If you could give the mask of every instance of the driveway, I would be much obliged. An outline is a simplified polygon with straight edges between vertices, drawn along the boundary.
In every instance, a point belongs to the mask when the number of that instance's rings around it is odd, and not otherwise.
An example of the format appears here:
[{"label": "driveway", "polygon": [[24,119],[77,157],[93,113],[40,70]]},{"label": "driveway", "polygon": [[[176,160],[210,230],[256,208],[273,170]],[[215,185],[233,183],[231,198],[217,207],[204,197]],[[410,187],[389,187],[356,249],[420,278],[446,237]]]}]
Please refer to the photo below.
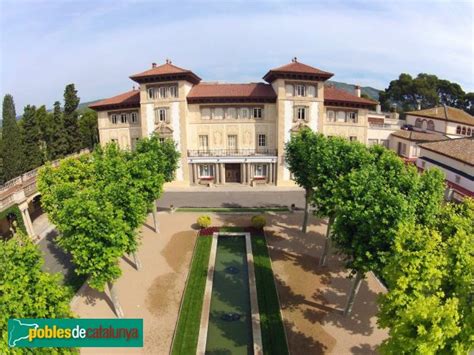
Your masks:
[{"label": "driveway", "polygon": [[162,196],[158,201],[157,206],[160,208],[169,208],[171,204],[175,207],[281,207],[279,206],[287,207],[294,203],[297,208],[304,208],[304,191],[295,189],[282,191],[276,190],[262,191],[248,190],[219,190],[219,188],[208,188],[208,190],[198,190],[188,189],[180,191],[165,191]]}]

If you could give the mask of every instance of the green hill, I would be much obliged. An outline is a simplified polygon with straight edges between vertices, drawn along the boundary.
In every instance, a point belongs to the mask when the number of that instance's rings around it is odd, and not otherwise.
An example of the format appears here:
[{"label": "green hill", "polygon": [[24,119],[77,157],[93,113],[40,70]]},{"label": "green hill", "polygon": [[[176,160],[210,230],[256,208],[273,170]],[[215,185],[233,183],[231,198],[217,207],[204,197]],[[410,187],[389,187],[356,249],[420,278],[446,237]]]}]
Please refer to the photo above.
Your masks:
[{"label": "green hill", "polygon": [[[372,87],[362,87],[361,85],[361,93],[366,95],[370,98],[377,101],[379,100],[379,93],[383,90],[379,90]],[[353,94],[355,91],[355,85],[341,82],[333,81],[329,81],[327,82],[333,85],[337,88],[348,92]]]}]

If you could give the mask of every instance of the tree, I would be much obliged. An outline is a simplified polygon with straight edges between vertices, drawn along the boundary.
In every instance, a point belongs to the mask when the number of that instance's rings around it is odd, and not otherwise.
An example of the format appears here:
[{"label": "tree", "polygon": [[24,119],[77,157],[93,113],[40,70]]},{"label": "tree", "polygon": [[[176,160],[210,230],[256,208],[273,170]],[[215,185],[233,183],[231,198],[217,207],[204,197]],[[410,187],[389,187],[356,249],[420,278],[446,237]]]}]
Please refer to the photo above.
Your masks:
[{"label": "tree", "polygon": [[58,241],[59,246],[71,253],[73,261],[76,266],[75,272],[79,275],[85,275],[90,276],[88,282],[90,286],[102,292],[106,283],[109,288],[117,317],[124,317],[113,283],[122,274],[117,260],[127,251],[134,247],[131,243],[129,236],[131,228],[124,219],[124,214],[122,210],[117,208],[109,199],[106,191],[95,185],[95,168],[89,156],[83,156],[78,159],[71,158],[63,160],[58,168],[54,168],[48,165],[41,169],[38,181],[38,188],[42,195],[42,205],[49,218],[56,226],[60,234]]},{"label": "tree", "polygon": [[81,136],[81,148],[88,148],[92,150],[99,141],[98,127],[97,116],[97,112],[90,109],[86,109],[85,112],[80,115],[78,123]]},{"label": "tree", "polygon": [[355,169],[359,169],[365,165],[371,163],[374,157],[365,146],[357,142],[351,142],[346,139],[338,137],[332,137],[327,139],[325,147],[314,154],[310,165],[313,172],[313,176],[312,181],[316,191],[312,196],[312,204],[316,207],[317,215],[321,216],[328,217],[328,226],[326,234],[326,238],[322,256],[320,260],[320,265],[325,265],[330,248],[331,242],[331,228],[335,220],[339,201],[335,193],[341,179]]},{"label": "tree", "polygon": [[405,73],[401,73],[399,78],[390,82],[389,87],[380,93],[379,99],[384,110],[390,110],[392,105],[396,105],[399,112],[405,112],[417,109],[419,103],[422,109],[433,107],[440,104],[462,109],[472,114],[472,101],[470,100],[472,93],[466,94],[459,84],[451,82],[447,80],[440,79],[435,75],[421,73],[415,78]]},{"label": "tree", "polygon": [[46,107],[43,105],[36,110],[36,121],[38,125],[39,129],[40,137],[41,144],[40,145],[42,153],[42,160],[47,161],[52,159],[52,154],[51,147],[53,142],[54,128],[53,115],[47,112]]},{"label": "tree", "polygon": [[143,188],[146,192],[148,196],[148,200],[152,205],[155,233],[158,231],[156,214],[156,200],[161,196],[163,183],[157,178],[161,175],[165,182],[170,182],[174,180],[175,172],[179,165],[180,154],[174,141],[170,139],[166,139],[163,143],[159,142],[159,136],[153,135],[149,138],[140,139],[135,150],[134,156],[138,157],[137,162],[134,166],[133,176],[133,180],[144,184]]},{"label": "tree", "polygon": [[43,155],[41,151],[41,135],[38,123],[36,117],[36,107],[34,106],[26,105],[22,119],[23,127],[22,136],[22,146],[24,151],[23,156],[23,170],[26,171],[32,170],[42,165],[43,161]]},{"label": "tree", "polygon": [[472,295],[474,280],[474,202],[466,200],[461,206],[447,205],[440,214],[436,225],[429,227],[404,222],[396,235],[393,245],[393,256],[384,268],[384,278],[388,284],[389,292],[380,298],[379,324],[389,328],[389,338],[385,340],[381,348],[382,352],[389,354],[436,353],[457,354],[468,353],[474,345],[472,325],[474,321],[474,314],[472,306]]},{"label": "tree", "polygon": [[3,167],[3,178],[5,182],[16,177],[22,173],[22,162],[23,154],[20,131],[17,123],[15,107],[12,95],[8,94],[4,96],[3,104],[2,123],[2,146],[1,155]]},{"label": "tree", "polygon": [[285,150],[286,160],[288,168],[293,175],[293,178],[296,183],[305,190],[305,202],[304,217],[302,227],[302,232],[307,233],[307,228],[309,213],[309,206],[314,191],[313,176],[315,173],[315,168],[310,164],[316,161],[313,157],[318,155],[319,150],[324,150],[326,139],[325,137],[319,134],[315,134],[312,130],[305,128],[292,136],[290,140],[286,145]]},{"label": "tree", "polygon": [[77,91],[75,88],[74,84],[69,84],[65,87],[64,96],[64,112],[63,116],[64,128],[68,144],[67,149],[67,153],[69,154],[80,150],[81,144],[81,138],[79,130],[78,121],[78,117],[77,108],[80,101],[79,97],[77,95]]},{"label": "tree", "polygon": [[[67,287],[62,286],[59,282],[60,278],[59,274],[49,274],[41,270],[43,262],[40,252],[30,239],[19,231],[14,237],[6,241],[0,241],[0,287],[0,353],[7,354],[12,350],[8,345],[8,337],[7,324],[9,318],[68,318],[72,317],[69,304],[72,293]],[[70,353],[72,349],[49,349],[58,353]]]},{"label": "tree", "polygon": [[[435,212],[437,209],[433,207],[426,212],[422,212],[424,204],[431,206],[441,203],[444,189],[444,179],[442,173],[437,170],[429,170],[420,177],[413,166],[407,166],[392,152],[380,147],[373,147],[371,151],[375,158],[373,164],[367,165],[361,169],[352,171],[341,180],[336,192],[339,202],[334,228],[333,240],[340,251],[346,255],[346,266],[352,270],[355,278],[344,313],[349,314],[361,282],[367,272],[372,271],[380,272],[390,258],[392,245],[399,223],[409,221],[433,221],[437,218],[428,215],[429,211]],[[418,201],[422,197],[425,201]]]},{"label": "tree", "polygon": [[50,145],[51,159],[57,159],[66,156],[68,152],[68,142],[67,133],[65,129],[64,124],[63,114],[61,110],[60,101],[55,101],[52,118],[53,132],[52,141]]}]

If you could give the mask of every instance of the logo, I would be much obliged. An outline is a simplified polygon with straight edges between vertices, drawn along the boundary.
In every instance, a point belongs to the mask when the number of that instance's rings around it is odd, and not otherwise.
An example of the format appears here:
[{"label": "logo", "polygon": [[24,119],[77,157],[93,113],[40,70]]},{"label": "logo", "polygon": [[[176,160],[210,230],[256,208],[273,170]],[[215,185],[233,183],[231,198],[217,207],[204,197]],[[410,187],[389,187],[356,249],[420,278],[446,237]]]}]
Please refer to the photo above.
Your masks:
[{"label": "logo", "polygon": [[143,319],[9,319],[8,324],[8,345],[11,347],[29,347],[33,348],[38,347],[143,347]]}]

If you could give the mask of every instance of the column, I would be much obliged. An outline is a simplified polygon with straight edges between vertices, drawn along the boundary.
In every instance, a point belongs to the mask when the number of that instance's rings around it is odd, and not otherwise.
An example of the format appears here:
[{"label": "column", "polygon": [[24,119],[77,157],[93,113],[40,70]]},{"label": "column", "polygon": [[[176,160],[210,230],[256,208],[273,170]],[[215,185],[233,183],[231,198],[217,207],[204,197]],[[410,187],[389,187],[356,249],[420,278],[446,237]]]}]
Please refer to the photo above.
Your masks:
[{"label": "column", "polygon": [[214,170],[215,178],[214,176],[215,184],[220,184],[220,170],[219,165],[221,164],[217,163],[215,164],[214,165]]},{"label": "column", "polygon": [[22,217],[27,233],[29,237],[33,238],[36,236],[29,213],[28,208],[28,204],[29,203],[26,202],[22,203],[18,206],[21,212]]},{"label": "column", "polygon": [[273,177],[274,183],[276,186],[277,182],[277,178],[278,179],[277,175],[278,163],[276,162],[277,163],[273,163]]},{"label": "column", "polygon": [[196,184],[198,179],[198,177],[197,164],[193,163],[192,166],[193,182],[193,184]]},{"label": "column", "polygon": [[224,184],[226,183],[225,178],[225,164],[223,163],[220,164],[221,179],[221,183]]},{"label": "column", "polygon": [[245,163],[241,163],[240,165],[241,177],[241,183],[244,184],[246,183],[245,177],[246,179],[245,172]]},{"label": "column", "polygon": [[268,177],[268,183],[271,184],[273,183],[273,163],[271,163],[267,165]]}]

